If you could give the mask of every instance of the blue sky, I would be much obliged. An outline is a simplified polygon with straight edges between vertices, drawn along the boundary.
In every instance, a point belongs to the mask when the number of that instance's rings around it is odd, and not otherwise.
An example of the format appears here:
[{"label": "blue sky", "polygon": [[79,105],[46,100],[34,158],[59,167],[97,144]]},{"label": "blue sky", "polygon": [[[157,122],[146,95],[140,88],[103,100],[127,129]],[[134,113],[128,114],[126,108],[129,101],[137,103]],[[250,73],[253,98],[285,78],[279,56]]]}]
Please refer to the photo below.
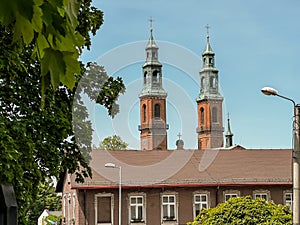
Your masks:
[{"label": "blue sky", "polygon": [[221,92],[224,97],[223,108],[223,122],[226,131],[227,113],[230,113],[231,129],[234,134],[234,144],[239,144],[247,148],[290,148],[292,144],[292,123],[293,109],[291,103],[277,97],[266,97],[260,91],[263,86],[271,86],[277,89],[281,94],[291,98],[300,103],[299,87],[300,79],[299,69],[300,65],[300,2],[296,0],[263,0],[244,1],[240,0],[216,1],[188,0],[187,1],[171,0],[158,1],[130,0],[96,0],[93,4],[104,12],[104,23],[92,41],[91,51],[85,51],[81,57],[84,62],[96,61],[100,64],[104,65],[110,75],[122,76],[127,86],[127,93],[120,98],[121,113],[113,119],[106,116],[105,110],[98,106],[89,106],[92,113],[95,132],[94,139],[96,144],[105,137],[114,134],[119,135],[135,149],[139,148],[139,132],[137,128],[139,121],[139,102],[138,95],[142,88],[142,71],[141,67],[145,59],[145,48],[149,35],[149,19],[152,15],[153,21],[154,37],[160,47],[159,54],[160,60],[163,64],[164,87],[169,94],[167,107],[168,111],[167,122],[170,126],[168,133],[168,144],[170,149],[175,149],[176,133],[181,132],[186,148],[196,148],[197,139],[196,132],[197,122],[196,105],[195,100],[199,93],[199,72],[201,68],[201,55],[206,43],[206,32],[205,25],[209,23],[210,42],[215,54],[216,67],[219,71],[219,81]]}]

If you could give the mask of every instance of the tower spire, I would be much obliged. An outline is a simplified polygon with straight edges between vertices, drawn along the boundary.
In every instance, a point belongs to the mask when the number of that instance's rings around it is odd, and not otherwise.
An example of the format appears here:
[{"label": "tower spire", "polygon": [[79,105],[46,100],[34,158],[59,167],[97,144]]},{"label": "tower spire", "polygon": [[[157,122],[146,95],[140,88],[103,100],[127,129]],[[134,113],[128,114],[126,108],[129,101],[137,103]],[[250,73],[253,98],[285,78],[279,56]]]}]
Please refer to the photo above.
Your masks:
[{"label": "tower spire", "polygon": [[233,144],[233,133],[231,132],[230,123],[229,113],[228,112],[227,127],[227,131],[225,135],[226,141],[226,143],[225,147],[227,148],[232,146]]},{"label": "tower spire", "polygon": [[223,133],[222,110],[222,106],[223,98],[219,91],[219,86],[218,71],[215,65],[215,54],[212,49],[209,42],[209,25],[206,25],[207,38],[207,42],[204,50],[202,56],[203,65],[200,71],[200,93],[197,99],[198,117],[198,125],[197,129],[198,137],[198,149],[202,149],[215,148],[223,147]]},{"label": "tower spire", "polygon": [[162,65],[158,59],[158,47],[155,42],[153,36],[153,30],[152,26],[153,20],[150,16],[150,37],[147,45],[145,49],[146,51],[146,60],[143,66],[143,85],[142,90],[139,96],[140,100],[140,122],[139,129],[140,133],[141,149],[147,150],[158,149],[167,149],[167,136],[168,124],[166,124],[166,104],[167,92],[163,89],[162,69]]}]

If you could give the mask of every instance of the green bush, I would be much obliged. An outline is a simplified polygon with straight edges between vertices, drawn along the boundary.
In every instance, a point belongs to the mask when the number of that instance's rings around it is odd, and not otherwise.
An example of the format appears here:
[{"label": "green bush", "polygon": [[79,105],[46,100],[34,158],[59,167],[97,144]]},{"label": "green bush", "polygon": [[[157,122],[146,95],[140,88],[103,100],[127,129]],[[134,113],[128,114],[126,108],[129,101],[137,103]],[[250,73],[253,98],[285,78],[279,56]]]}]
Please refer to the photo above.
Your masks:
[{"label": "green bush", "polygon": [[273,201],[267,202],[264,199],[258,198],[254,200],[249,196],[244,197],[232,198],[227,201],[227,202],[219,204],[217,207],[208,209],[202,209],[200,213],[193,222],[188,222],[187,225],[292,225],[292,213],[288,206],[276,205]]}]

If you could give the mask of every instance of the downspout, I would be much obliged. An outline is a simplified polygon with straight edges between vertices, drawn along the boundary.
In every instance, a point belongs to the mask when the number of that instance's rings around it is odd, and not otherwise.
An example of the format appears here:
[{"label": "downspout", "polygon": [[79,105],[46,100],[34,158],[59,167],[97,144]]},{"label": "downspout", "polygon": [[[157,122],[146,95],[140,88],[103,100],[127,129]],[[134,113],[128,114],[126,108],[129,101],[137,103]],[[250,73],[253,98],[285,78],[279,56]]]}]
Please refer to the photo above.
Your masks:
[{"label": "downspout", "polygon": [[87,222],[86,217],[86,188],[84,191],[84,222],[85,220],[84,224],[87,225],[86,220]]},{"label": "downspout", "polygon": [[214,206],[217,206],[219,202],[219,196],[218,198],[219,190],[220,186],[218,184],[216,191],[216,205]]}]

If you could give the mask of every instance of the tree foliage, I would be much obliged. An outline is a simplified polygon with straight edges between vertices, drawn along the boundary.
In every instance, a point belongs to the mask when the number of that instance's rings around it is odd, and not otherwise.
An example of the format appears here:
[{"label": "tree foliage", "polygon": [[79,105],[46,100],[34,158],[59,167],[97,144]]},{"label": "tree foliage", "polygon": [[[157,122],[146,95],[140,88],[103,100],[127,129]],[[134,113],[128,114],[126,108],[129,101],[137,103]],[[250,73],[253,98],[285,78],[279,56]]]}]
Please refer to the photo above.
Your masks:
[{"label": "tree foliage", "polygon": [[128,144],[122,140],[120,136],[115,135],[104,138],[103,140],[100,144],[99,149],[104,150],[125,150],[128,146]]},{"label": "tree foliage", "polygon": [[81,74],[80,64],[78,58],[84,46],[90,47],[91,42],[89,32],[96,33],[103,21],[103,15],[101,11],[91,6],[91,0],[63,0],[59,1],[49,0],[16,0],[12,1],[4,0],[0,0],[0,23],[6,26],[10,26],[13,32],[11,33],[12,37],[11,43],[15,43],[25,45],[33,44],[32,57],[40,62],[41,68],[40,72],[41,78],[41,90],[43,98],[47,88],[51,85],[56,90],[61,83],[70,89],[74,88],[76,81],[74,74]]},{"label": "tree foliage", "polygon": [[50,211],[60,211],[62,205],[61,200],[61,196],[58,196],[53,185],[53,183],[51,179],[49,179],[44,182],[39,184],[37,188],[37,193],[36,197],[30,205],[27,210],[26,215],[28,221],[37,221],[41,213],[46,209]]},{"label": "tree foliage", "polygon": [[187,223],[187,225],[217,225],[221,224],[226,225],[287,225],[292,224],[292,214],[288,206],[276,205],[273,201],[267,202],[264,199],[258,198],[254,200],[249,196],[244,197],[232,198],[227,201],[227,202],[219,204],[217,207],[208,209],[202,209],[199,215],[195,218],[194,222]]},{"label": "tree foliage", "polygon": [[[67,171],[76,174],[77,181],[83,181],[85,177],[92,175],[87,156],[91,149],[92,133],[91,123],[88,119],[88,112],[80,97],[75,97],[76,89],[84,74],[90,67],[85,68],[83,64],[77,60],[82,48],[90,46],[90,31],[93,35],[102,23],[102,12],[91,6],[91,0],[65,0],[61,1],[47,0],[18,0],[10,1],[0,0],[0,140],[0,183],[11,183],[14,187],[17,199],[19,224],[35,224],[36,221],[30,221],[28,217],[28,211],[37,197],[39,185],[48,177],[54,176],[58,177],[60,173]],[[106,75],[106,81],[97,94],[101,96],[98,102],[108,109],[110,115],[114,115],[113,106],[119,95],[118,90],[123,90],[124,86],[121,78],[114,79],[108,76],[102,68],[101,73]],[[76,139],[74,129],[78,131],[84,138]],[[75,118],[77,127],[73,127]],[[110,91],[110,96],[106,95]]]}]

